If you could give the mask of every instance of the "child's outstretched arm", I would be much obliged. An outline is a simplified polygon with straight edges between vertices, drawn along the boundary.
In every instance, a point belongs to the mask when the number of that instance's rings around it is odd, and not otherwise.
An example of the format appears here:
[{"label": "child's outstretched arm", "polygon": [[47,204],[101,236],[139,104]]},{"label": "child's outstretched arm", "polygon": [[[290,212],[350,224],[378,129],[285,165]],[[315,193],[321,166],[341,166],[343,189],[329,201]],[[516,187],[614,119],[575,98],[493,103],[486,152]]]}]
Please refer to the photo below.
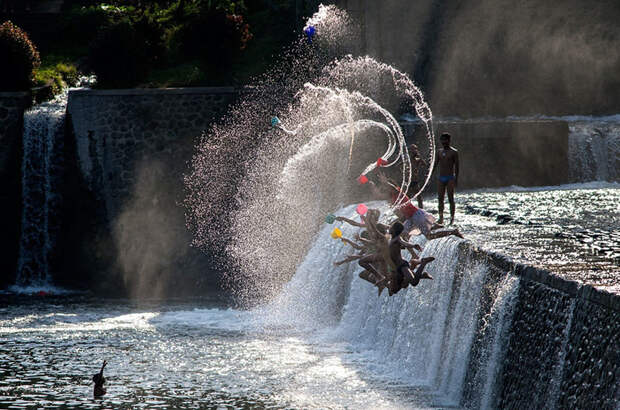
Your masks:
[{"label": "child's outstretched arm", "polygon": [[350,255],[346,257],[344,259],[340,261],[334,262],[334,265],[338,266],[343,264],[346,263],[351,262],[355,260],[361,259],[364,255],[360,255],[362,254],[358,255]]},{"label": "child's outstretched arm", "polygon": [[399,236],[398,241],[399,239],[399,244],[403,247],[409,249],[415,249],[419,251],[423,250],[422,249],[420,245],[416,244],[406,241]]},{"label": "child's outstretched arm", "polygon": [[103,374],[104,369],[107,364],[107,360],[104,360],[103,363],[102,367],[100,371],[100,374]]},{"label": "child's outstretched arm", "polygon": [[360,238],[356,238],[364,245],[364,248],[368,248],[370,246],[374,244],[374,242],[365,238],[361,237],[358,237]]},{"label": "child's outstretched arm", "polygon": [[357,250],[361,250],[365,248],[364,247],[358,244],[357,244],[349,239],[343,237],[341,238],[342,242],[346,243],[353,247],[353,248]]},{"label": "child's outstretched arm", "polygon": [[347,223],[353,226],[360,227],[366,227],[366,225],[347,218],[345,217],[339,216],[334,219],[337,221],[342,221]]}]

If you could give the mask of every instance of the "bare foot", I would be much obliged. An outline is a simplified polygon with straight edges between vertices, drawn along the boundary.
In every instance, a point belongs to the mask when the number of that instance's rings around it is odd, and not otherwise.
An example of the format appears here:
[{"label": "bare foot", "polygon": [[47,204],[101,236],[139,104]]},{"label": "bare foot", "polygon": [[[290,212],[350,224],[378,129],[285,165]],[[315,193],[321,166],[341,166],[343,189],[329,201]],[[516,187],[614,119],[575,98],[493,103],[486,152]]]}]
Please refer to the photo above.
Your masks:
[{"label": "bare foot", "polygon": [[418,282],[423,276],[423,272],[426,265],[431,262],[435,260],[435,258],[433,257],[424,257],[426,258],[422,258],[419,265],[415,272],[415,275]]},{"label": "bare foot", "polygon": [[424,272],[420,275],[420,279],[428,279],[433,280],[433,277],[425,271],[426,272]]},{"label": "bare foot", "polygon": [[381,295],[383,291],[387,286],[387,283],[380,283],[382,284],[377,284],[378,290],[378,296],[382,296]]}]

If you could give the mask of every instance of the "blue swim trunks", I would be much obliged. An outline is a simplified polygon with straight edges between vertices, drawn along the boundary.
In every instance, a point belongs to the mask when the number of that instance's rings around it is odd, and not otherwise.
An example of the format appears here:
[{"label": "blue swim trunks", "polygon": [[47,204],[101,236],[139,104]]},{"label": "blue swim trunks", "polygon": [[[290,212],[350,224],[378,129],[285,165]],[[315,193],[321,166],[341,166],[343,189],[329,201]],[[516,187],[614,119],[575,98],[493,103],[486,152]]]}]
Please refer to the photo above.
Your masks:
[{"label": "blue swim trunks", "polygon": [[439,176],[439,181],[443,183],[443,184],[447,184],[450,181],[455,179],[454,175],[450,175],[448,176]]}]

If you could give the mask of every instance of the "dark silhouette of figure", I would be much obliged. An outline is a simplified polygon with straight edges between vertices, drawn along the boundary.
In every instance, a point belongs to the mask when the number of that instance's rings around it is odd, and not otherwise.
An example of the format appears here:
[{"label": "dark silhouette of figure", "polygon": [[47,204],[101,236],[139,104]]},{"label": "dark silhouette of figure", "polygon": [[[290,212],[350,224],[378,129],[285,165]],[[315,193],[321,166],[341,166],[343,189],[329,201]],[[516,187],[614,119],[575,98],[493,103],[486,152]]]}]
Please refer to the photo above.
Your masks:
[{"label": "dark silhouette of figure", "polygon": [[[416,193],[419,188],[421,173],[422,168],[427,166],[427,162],[420,156],[419,150],[416,144],[410,144],[408,148],[411,164],[411,177],[412,177],[407,194],[410,198]],[[420,194],[417,198],[418,208],[423,208],[423,202],[422,197]]]},{"label": "dark silhouette of figure", "polygon": [[103,386],[105,382],[105,378],[103,374],[104,369],[107,364],[107,360],[104,360],[103,364],[99,373],[93,375],[92,379],[95,384],[94,389],[94,396],[95,398],[99,398],[106,394],[106,390]]},{"label": "dark silhouette of figure", "polygon": [[438,150],[437,156],[438,158],[437,165],[439,168],[438,191],[439,224],[443,224],[444,198],[446,190],[447,189],[450,208],[450,224],[454,223],[455,208],[454,195],[455,188],[458,184],[459,168],[459,163],[458,152],[454,147],[450,146],[451,135],[447,133],[443,133],[440,137],[442,148]]},{"label": "dark silhouette of figure", "polygon": [[[424,271],[425,266],[434,260],[434,257],[428,257],[417,259],[413,258],[409,261],[404,260],[401,253],[401,250],[412,247],[415,245],[403,240],[400,236],[404,229],[404,225],[399,221],[395,221],[389,228],[391,236],[389,243],[389,256],[392,262],[396,267],[395,272],[395,276],[390,284],[390,295],[396,293],[401,289],[405,289],[408,285],[417,286],[421,279],[433,279],[431,275]],[[414,272],[413,270],[417,265],[417,268]]]}]

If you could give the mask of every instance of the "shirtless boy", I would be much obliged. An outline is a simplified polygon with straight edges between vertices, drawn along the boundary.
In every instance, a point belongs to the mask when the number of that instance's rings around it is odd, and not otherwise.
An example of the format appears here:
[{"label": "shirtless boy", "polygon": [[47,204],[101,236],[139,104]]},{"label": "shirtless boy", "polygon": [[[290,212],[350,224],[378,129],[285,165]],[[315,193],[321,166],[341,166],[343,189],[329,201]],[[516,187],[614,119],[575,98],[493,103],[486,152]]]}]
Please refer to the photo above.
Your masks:
[{"label": "shirtless boy", "polygon": [[[358,227],[367,229],[362,233],[366,238],[359,237],[357,238],[362,244],[362,246],[355,244],[354,248],[360,250],[359,254],[347,256],[344,260],[333,263],[338,265],[359,259],[359,264],[366,270],[360,273],[360,278],[368,281],[378,286],[380,290],[387,281],[387,266],[380,248],[387,248],[387,241],[384,236],[390,228],[386,225],[378,222],[380,212],[376,209],[369,209],[366,215],[362,216],[363,224],[344,217],[338,217],[334,220],[343,221]],[[347,239],[346,242],[353,245],[353,242]]]},{"label": "shirtless boy", "polygon": [[[389,241],[386,235],[389,231],[389,226],[378,222],[380,214],[378,210],[374,209],[369,209],[366,216],[362,217],[364,224],[339,216],[336,220],[344,221],[354,226],[368,228],[355,238],[363,245],[353,246],[357,249],[363,248],[357,255],[350,255],[343,260],[333,263],[338,265],[360,259],[359,264],[366,269],[360,273],[359,277],[378,286],[379,296],[388,283],[389,285],[390,296],[400,290],[401,280],[396,281],[396,266],[392,260],[389,251]],[[402,241],[403,246],[412,254],[412,263],[416,266],[420,263],[414,250],[421,251],[422,249],[418,244],[414,244]],[[376,276],[373,272],[377,272],[382,276]]]},{"label": "shirtless boy", "polygon": [[[397,293],[400,289],[404,289],[410,284],[416,287],[421,279],[433,279],[424,269],[426,265],[434,260],[434,257],[428,257],[420,259],[413,259],[409,262],[402,258],[401,250],[414,246],[412,244],[403,240],[400,236],[404,229],[403,223],[396,221],[390,227],[390,233],[392,237],[389,243],[389,256],[394,266],[396,266],[394,278],[389,284],[390,290],[390,295]],[[411,270],[417,265],[415,273]]]},{"label": "shirtless boy", "polygon": [[454,195],[455,188],[458,182],[459,168],[459,163],[458,152],[454,147],[450,146],[451,135],[447,133],[443,133],[440,137],[442,148],[438,150],[437,156],[438,160],[436,164],[439,168],[438,190],[439,224],[443,224],[444,202],[445,193],[447,188],[450,209],[450,224],[454,223],[455,208]]}]

